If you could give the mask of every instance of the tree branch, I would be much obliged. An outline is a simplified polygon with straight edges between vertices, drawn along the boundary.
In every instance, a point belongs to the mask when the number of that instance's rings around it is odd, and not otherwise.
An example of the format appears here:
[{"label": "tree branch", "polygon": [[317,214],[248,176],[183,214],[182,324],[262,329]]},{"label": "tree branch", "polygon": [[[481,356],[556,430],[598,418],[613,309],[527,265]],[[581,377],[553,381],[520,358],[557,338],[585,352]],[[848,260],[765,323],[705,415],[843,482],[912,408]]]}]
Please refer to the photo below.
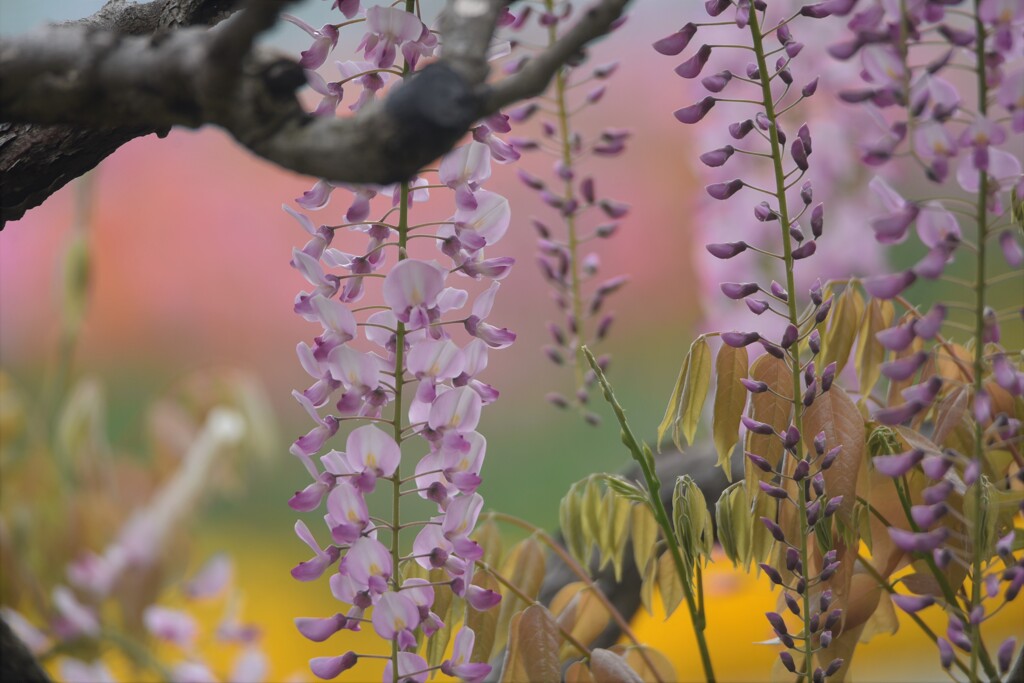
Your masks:
[{"label": "tree branch", "polygon": [[[105,154],[133,136],[176,126],[196,127],[210,123],[221,127],[256,154],[284,168],[336,182],[388,184],[404,180],[453,147],[475,121],[516,100],[541,93],[560,66],[578,55],[586,43],[608,31],[629,0],[600,0],[557,43],[529,61],[521,72],[492,86],[485,83],[489,70],[486,57],[498,16],[509,0],[448,0],[441,22],[443,45],[441,58],[354,116],[346,118],[314,117],[303,110],[294,94],[306,81],[300,65],[252,47],[254,37],[273,24],[278,11],[288,0],[252,0],[242,12],[213,29],[190,27],[153,35],[128,34],[90,22],[45,28],[32,34],[0,41],[0,120],[122,128],[106,138]],[[23,189],[12,211],[4,198],[3,219],[17,217],[75,175],[67,174],[59,184]],[[17,140],[0,129],[0,146]],[[92,167],[79,162],[72,173],[79,174]]]},{"label": "tree branch", "polygon": [[[126,127],[85,129],[66,125],[49,125],[0,123],[0,222],[0,228],[9,220],[19,219],[27,210],[40,204],[69,181],[87,172],[123,144],[134,138],[156,132],[155,127],[138,122]],[[156,0],[142,4],[127,0],[109,0],[97,14],[66,26],[82,25],[127,35],[143,35],[172,30],[184,26],[216,24],[234,11],[235,0]]]}]

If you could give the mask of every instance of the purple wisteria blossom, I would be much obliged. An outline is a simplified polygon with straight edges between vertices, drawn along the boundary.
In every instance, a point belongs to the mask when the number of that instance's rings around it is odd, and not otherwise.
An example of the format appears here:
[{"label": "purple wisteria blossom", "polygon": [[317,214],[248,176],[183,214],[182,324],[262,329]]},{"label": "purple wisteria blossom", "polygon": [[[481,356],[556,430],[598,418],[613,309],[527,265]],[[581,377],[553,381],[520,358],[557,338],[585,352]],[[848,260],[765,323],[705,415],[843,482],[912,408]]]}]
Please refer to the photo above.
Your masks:
[{"label": "purple wisteria blossom", "polygon": [[[308,581],[328,576],[331,594],[340,604],[333,615],[296,618],[296,628],[314,642],[341,640],[336,634],[368,628],[395,647],[382,680],[424,680],[434,670],[476,681],[490,673],[489,664],[471,661],[474,633],[465,627],[457,634],[453,658],[430,665],[419,653],[422,643],[445,625],[433,609],[436,591],[446,587],[478,611],[492,608],[502,597],[471,582],[475,564],[484,551],[472,536],[484,502],[478,492],[487,441],[477,430],[483,407],[498,399],[498,391],[481,379],[490,351],[508,347],[516,334],[495,323],[494,300],[514,260],[492,253],[512,221],[507,199],[484,188],[493,161],[500,163],[518,156],[498,135],[511,130],[500,113],[474,128],[473,138],[440,159],[436,184],[421,177],[395,187],[337,186],[321,181],[296,202],[307,211],[325,210],[332,193],[345,192],[352,197],[340,220],[317,228],[309,216],[285,207],[311,237],[305,246],[293,251],[292,264],[310,287],[296,297],[295,312],[320,328],[315,339],[297,345],[298,359],[313,383],[292,394],[313,420],[311,431],[295,440],[290,451],[302,462],[311,479],[288,501],[293,510],[310,512],[325,508],[324,525],[296,522],[296,533],[314,554],[291,571],[295,579]],[[367,61],[339,63],[342,80],[319,89],[332,115],[349,88],[361,90],[352,109],[365,105],[385,84],[383,70],[412,73],[421,59],[432,56],[438,38],[416,16],[399,7],[369,7],[359,49]],[[427,520],[372,517],[369,496],[391,499],[409,494],[419,495],[435,509]],[[429,198],[427,183],[451,189],[453,212],[447,220],[416,225],[409,218],[412,208]],[[314,658],[309,665],[316,677],[330,679],[356,666],[364,656],[339,642],[338,655]]]}]

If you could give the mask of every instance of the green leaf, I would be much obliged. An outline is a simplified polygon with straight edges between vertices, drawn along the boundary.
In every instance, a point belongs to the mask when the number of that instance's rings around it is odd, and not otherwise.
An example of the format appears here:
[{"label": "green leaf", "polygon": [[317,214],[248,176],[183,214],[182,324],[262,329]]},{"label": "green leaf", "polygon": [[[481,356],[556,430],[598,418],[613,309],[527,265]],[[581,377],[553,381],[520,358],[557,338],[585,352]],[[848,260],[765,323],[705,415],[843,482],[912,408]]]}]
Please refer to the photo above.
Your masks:
[{"label": "green leaf", "polygon": [[683,588],[670,551],[665,551],[658,560],[657,581],[659,590],[667,618],[672,614],[682,601],[683,595]]},{"label": "green leaf", "polygon": [[577,561],[586,566],[589,560],[589,546],[586,542],[583,526],[582,517],[583,517],[580,490],[580,482],[576,482],[562,499],[559,510],[559,517],[561,530],[566,543],[566,547]]},{"label": "green leaf", "polygon": [[690,361],[690,352],[688,352],[684,359],[679,371],[675,384],[671,393],[664,417],[657,430],[657,443],[659,452],[666,432],[678,421],[678,414],[681,396],[686,383]]},{"label": "green leaf", "polygon": [[738,440],[740,420],[745,407],[748,393],[740,381],[748,376],[748,356],[746,348],[736,348],[723,344],[716,359],[716,388],[713,412],[713,438],[718,457],[718,466],[722,468],[728,480],[732,481],[732,469],[729,462],[731,454]]}]

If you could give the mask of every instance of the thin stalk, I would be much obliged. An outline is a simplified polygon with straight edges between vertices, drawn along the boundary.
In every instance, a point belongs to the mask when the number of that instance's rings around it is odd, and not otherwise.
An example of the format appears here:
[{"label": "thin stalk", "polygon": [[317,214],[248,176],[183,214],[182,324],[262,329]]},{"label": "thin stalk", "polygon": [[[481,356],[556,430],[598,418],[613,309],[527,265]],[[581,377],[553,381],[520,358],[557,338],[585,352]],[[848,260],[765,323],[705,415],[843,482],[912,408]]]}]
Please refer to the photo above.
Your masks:
[{"label": "thin stalk", "polygon": [[[977,198],[977,237],[976,268],[974,288],[976,296],[975,307],[974,401],[977,401],[983,390],[982,382],[985,365],[983,336],[985,327],[986,281],[988,173],[980,169],[980,181]],[[983,534],[983,504],[981,478],[973,484],[975,515],[972,537],[971,605],[982,605],[982,592],[983,559],[980,541]],[[979,15],[980,0],[974,0],[976,81],[979,112],[980,117],[987,117],[987,94],[985,44],[986,32]],[[980,624],[970,629],[971,646],[969,675],[972,682],[979,680],[979,666],[983,648]],[[984,456],[984,431],[980,420],[975,420],[974,456],[980,464]],[[986,671],[990,677],[999,680],[989,661]]]},{"label": "thin stalk", "polygon": [[[406,330],[404,323],[398,322],[396,331],[395,354],[395,376],[392,430],[394,439],[400,451],[403,439],[402,417],[403,413],[404,363]],[[392,589],[397,592],[400,584],[400,568],[401,554],[400,550],[401,466],[401,457],[391,478],[392,486],[392,518],[393,532],[391,536],[392,574]],[[399,219],[396,228],[398,235],[398,262],[408,258],[407,249],[410,229],[409,220],[410,186],[407,181],[400,184],[399,210]],[[391,660],[392,664],[393,683],[399,683],[399,647],[396,637],[392,642]],[[413,13],[416,7],[416,0],[405,0],[405,12]],[[402,69],[403,79],[408,78],[412,71],[406,59]]]},{"label": "thin stalk", "polygon": [[[571,213],[563,216],[567,228],[572,312],[575,323],[575,344],[573,366],[576,389],[584,386],[584,360],[581,350],[582,340],[586,339],[584,322],[578,252],[579,239],[575,214]],[[567,76],[565,68],[559,68],[555,75],[555,100],[560,141],[560,151],[561,161],[567,169],[571,169],[574,162],[572,152],[569,119],[570,115],[567,100]],[[564,181],[563,199],[568,203],[576,199],[572,176]],[[553,23],[548,28],[548,42],[551,46],[558,40],[557,25]],[[545,0],[545,7],[550,14],[555,10],[554,0]]]},{"label": "thin stalk", "polygon": [[707,625],[699,610],[688,573],[666,509],[660,495],[660,484],[649,449],[642,447],[630,428],[624,410],[615,396],[612,388],[593,354],[587,347],[583,345],[582,350],[602,389],[606,400],[612,407],[621,428],[621,439],[640,466],[647,486],[649,499],[652,511],[665,539],[679,578],[691,618],[707,683],[714,683],[715,677],[708,647],[704,632]]},{"label": "thin stalk", "polygon": [[[778,135],[778,119],[774,106],[770,83],[765,75],[769,74],[757,12],[751,11],[749,26],[761,81],[762,95],[766,115],[770,124],[768,132],[776,187],[775,193],[781,230],[788,296],[788,316],[790,324],[799,325],[797,305],[792,242],[789,230],[791,224],[786,192],[786,176],[783,166],[783,155]],[[798,681],[805,677],[810,681],[813,669],[813,649],[810,619],[812,606],[809,591],[805,590],[802,595],[803,643],[802,647],[804,656],[803,671],[799,676]],[[795,427],[802,435],[802,418],[800,350],[800,343],[798,339],[790,348],[789,355],[792,373],[792,401]],[[810,567],[808,542],[807,491],[806,483],[802,483],[798,488],[797,508],[799,525],[801,562],[805,572]],[[796,444],[794,456],[797,461],[803,458],[802,440]]]}]

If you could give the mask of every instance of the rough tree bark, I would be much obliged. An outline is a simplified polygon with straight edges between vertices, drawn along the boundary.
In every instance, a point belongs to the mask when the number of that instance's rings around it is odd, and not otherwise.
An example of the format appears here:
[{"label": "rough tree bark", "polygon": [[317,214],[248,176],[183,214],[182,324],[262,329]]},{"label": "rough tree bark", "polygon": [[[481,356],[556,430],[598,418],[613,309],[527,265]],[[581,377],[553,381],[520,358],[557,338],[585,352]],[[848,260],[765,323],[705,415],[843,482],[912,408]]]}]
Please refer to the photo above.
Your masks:
[{"label": "rough tree bark", "polygon": [[[0,41],[0,121],[37,124],[67,124],[107,129],[102,136],[72,128],[57,132],[58,142],[45,154],[29,147],[27,138],[8,127],[0,130],[0,149],[8,147],[0,181],[5,188],[0,221],[16,218],[132,137],[177,126],[198,127],[209,123],[223,128],[253,152],[282,167],[335,182],[387,184],[406,179],[453,147],[475,121],[519,100],[542,93],[559,67],[579,54],[588,43],[609,31],[629,0],[602,0],[585,11],[557,43],[528,61],[521,71],[493,84],[488,83],[487,54],[500,12],[511,0],[448,0],[441,18],[442,53],[439,59],[379,100],[349,118],[315,117],[304,111],[294,93],[307,82],[299,63],[255,47],[254,39],[277,21],[278,10],[290,0],[248,0],[241,11],[212,27],[180,24],[171,31],[158,22],[156,30],[141,35],[127,30],[115,18],[132,6],[121,0],[115,0],[96,17]],[[133,10],[137,26],[164,14],[150,8]],[[219,13],[177,16],[216,18],[235,7],[221,4]],[[24,159],[47,156],[34,166],[22,166]]]}]

